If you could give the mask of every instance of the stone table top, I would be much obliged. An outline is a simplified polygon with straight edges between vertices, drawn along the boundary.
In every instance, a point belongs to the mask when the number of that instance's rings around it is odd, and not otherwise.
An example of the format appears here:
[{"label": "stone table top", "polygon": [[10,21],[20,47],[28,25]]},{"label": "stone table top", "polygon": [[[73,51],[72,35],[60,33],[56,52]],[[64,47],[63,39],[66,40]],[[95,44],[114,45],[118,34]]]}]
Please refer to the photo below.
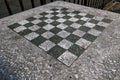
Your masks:
[{"label": "stone table top", "polygon": [[[27,80],[25,79],[32,80],[119,80],[120,78],[120,50],[120,23],[120,14],[118,14],[111,12],[101,10],[87,7],[71,3],[61,1],[58,1],[42,6],[32,9],[7,17],[0,19],[0,74],[0,78],[4,78],[1,75],[4,75],[7,79],[12,80]],[[24,19],[28,18],[39,13],[50,9],[55,7],[56,6],[61,6],[72,9],[91,14],[111,19],[113,21],[108,28],[105,29],[102,33],[78,59],[69,67],[66,66],[49,55],[47,54],[41,49],[37,47],[19,35],[8,28],[7,26],[17,22]]]}]

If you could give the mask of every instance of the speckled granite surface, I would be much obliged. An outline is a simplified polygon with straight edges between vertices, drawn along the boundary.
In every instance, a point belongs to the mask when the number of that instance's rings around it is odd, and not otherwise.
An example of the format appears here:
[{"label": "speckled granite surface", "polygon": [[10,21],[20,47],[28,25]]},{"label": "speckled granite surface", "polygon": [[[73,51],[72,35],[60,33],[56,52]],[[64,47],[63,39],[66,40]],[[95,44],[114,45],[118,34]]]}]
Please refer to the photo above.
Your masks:
[{"label": "speckled granite surface", "polygon": [[[86,7],[69,3],[58,1],[53,3],[52,3],[33,9],[11,16],[1,19],[0,20],[0,75],[4,75],[7,79],[16,80],[66,80],[119,80],[120,78],[120,28],[120,15],[118,14],[100,10]],[[73,63],[71,67],[68,67],[64,65],[60,62],[53,58],[47,54],[45,52],[34,45],[8,28],[7,26],[14,23],[19,21],[30,17],[43,11],[49,10],[49,9],[54,7],[55,6],[62,6],[80,11],[98,16],[105,17],[114,20],[107,29],[104,30],[104,31],[82,55]],[[5,77],[1,76],[0,77],[2,79]]]}]

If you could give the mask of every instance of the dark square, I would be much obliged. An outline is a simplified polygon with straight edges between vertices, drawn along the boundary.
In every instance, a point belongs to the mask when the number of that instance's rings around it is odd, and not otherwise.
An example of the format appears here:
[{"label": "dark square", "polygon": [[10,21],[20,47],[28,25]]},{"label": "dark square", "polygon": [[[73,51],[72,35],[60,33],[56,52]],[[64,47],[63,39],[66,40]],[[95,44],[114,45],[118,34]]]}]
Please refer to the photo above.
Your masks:
[{"label": "dark square", "polygon": [[112,20],[108,19],[104,19],[101,21],[108,23],[112,22]]},{"label": "dark square", "polygon": [[56,16],[52,16],[54,17],[51,17],[51,19],[56,20],[60,18]]},{"label": "dark square", "polygon": [[22,26],[20,24],[16,23],[13,24],[9,26],[7,26],[11,29],[18,28],[16,27]]},{"label": "dark square", "polygon": [[68,20],[62,23],[65,24],[69,26],[74,23],[72,21],[68,21]]},{"label": "dark square", "polygon": [[36,19],[37,18],[31,17],[25,20],[32,21]]},{"label": "dark square", "polygon": [[91,18],[95,17],[93,16],[95,15],[88,14],[84,17]]},{"label": "dark square", "polygon": [[86,23],[86,22],[82,20],[77,20],[79,21],[75,22],[82,25]]},{"label": "dark square", "polygon": [[64,11],[68,10],[68,8],[63,8],[60,10]]},{"label": "dark square", "polygon": [[51,23],[52,25],[56,26],[60,24],[60,22],[55,21]]},{"label": "dark square", "polygon": [[77,14],[81,13],[78,11],[73,11],[72,13]]},{"label": "dark square", "polygon": [[48,55],[49,54],[52,56],[57,59],[59,56],[65,52],[65,49],[61,48],[61,47],[57,45],[53,47],[53,48],[48,51]]},{"label": "dark square", "polygon": [[88,22],[90,22],[96,24],[99,22],[99,21],[92,19]]},{"label": "dark square", "polygon": [[93,42],[97,37],[87,33],[81,38],[83,38],[89,41]]},{"label": "dark square", "polygon": [[97,25],[93,28],[100,31],[102,31],[106,28],[105,27],[99,26]]},{"label": "dark square", "polygon": [[24,30],[18,33],[19,34],[23,36],[24,36],[32,32],[31,30],[27,29]]},{"label": "dark square", "polygon": [[62,13],[66,15],[70,12],[63,11]]},{"label": "dark square", "polygon": [[68,27],[64,30],[71,33],[75,31],[77,29],[75,29],[71,27]]},{"label": "dark square", "polygon": [[49,18],[45,17],[40,17],[39,19],[43,21]]},{"label": "dark square", "polygon": [[68,20],[69,19],[72,17],[68,16],[64,16],[63,18]]},{"label": "dark square", "polygon": [[61,29],[56,27],[50,30],[50,31],[55,34],[56,34],[61,31]]},{"label": "dark square", "polygon": [[50,10],[54,11],[57,11],[59,9],[54,8]]},{"label": "dark square", "polygon": [[57,44],[58,43],[62,40],[64,39],[56,35],[54,35],[51,39],[50,37],[50,41],[52,41],[52,42]]},{"label": "dark square", "polygon": [[80,19],[84,16],[76,15],[73,17]]},{"label": "dark square", "polygon": [[79,57],[85,50],[85,49],[75,44],[69,48],[69,51]]},{"label": "dark square", "polygon": [[55,16],[60,13],[56,12],[52,12],[54,13],[50,13]]},{"label": "dark square", "polygon": [[84,26],[82,26],[78,29],[85,32],[88,32],[91,28]]},{"label": "dark square", "polygon": [[46,39],[44,37],[40,36],[36,38],[31,41],[31,42],[37,46],[38,46],[42,43],[46,41]]},{"label": "dark square", "polygon": [[43,22],[41,22],[37,24],[38,26],[42,27],[48,24],[49,23]]},{"label": "dark square", "polygon": [[81,38],[73,34],[70,34],[66,39],[74,43],[78,40]]},{"label": "dark square", "polygon": [[32,23],[28,23],[23,26],[28,27],[35,25]]},{"label": "dark square", "polygon": [[36,33],[40,35],[44,33],[45,31],[46,33],[46,30],[42,28],[38,29],[40,30],[35,31]]},{"label": "dark square", "polygon": [[39,14],[43,16],[44,16],[48,14],[49,13],[43,12]]}]

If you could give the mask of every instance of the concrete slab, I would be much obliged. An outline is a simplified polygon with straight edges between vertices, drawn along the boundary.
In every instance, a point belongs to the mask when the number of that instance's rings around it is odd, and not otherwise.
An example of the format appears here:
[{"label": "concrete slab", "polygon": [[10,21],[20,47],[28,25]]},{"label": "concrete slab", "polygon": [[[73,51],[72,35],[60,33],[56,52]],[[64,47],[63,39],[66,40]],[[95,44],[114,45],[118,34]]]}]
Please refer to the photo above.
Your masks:
[{"label": "concrete slab", "polygon": [[[120,14],[118,14],[110,12],[97,9],[95,9],[83,6],[65,2],[59,1],[52,3],[39,7],[32,9],[1,19],[0,20],[0,67],[0,71],[2,74],[6,74],[5,77],[8,75],[9,80],[13,78],[19,80],[27,80],[25,79],[34,80],[119,80],[120,78],[120,51],[120,22]],[[55,7],[56,6],[63,6],[72,9],[79,10],[79,11],[91,14],[98,16],[105,17],[114,20],[104,31],[95,41],[78,59],[71,67],[68,67],[64,65],[60,62],[48,55],[42,50],[35,46],[31,43],[8,28],[7,26],[16,22],[18,22],[25,19],[40,13],[41,12],[48,10]]]}]

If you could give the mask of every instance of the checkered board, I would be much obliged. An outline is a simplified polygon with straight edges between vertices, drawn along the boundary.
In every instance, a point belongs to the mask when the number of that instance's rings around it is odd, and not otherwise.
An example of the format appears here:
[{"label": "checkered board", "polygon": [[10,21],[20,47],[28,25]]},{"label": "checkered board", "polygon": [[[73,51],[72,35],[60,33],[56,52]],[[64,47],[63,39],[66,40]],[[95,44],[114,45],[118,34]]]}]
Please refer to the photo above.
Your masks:
[{"label": "checkered board", "polygon": [[17,23],[10,25],[9,28],[13,30],[37,46],[45,51],[50,55],[57,59],[68,66],[69,66],[85,51],[92,42],[94,42],[94,41],[111,22],[112,20],[97,16],[91,15],[92,14],[83,13],[79,11],[72,10],[67,8],[54,8],[47,11],[43,12],[39,14],[29,18],[25,20],[23,20]]}]

